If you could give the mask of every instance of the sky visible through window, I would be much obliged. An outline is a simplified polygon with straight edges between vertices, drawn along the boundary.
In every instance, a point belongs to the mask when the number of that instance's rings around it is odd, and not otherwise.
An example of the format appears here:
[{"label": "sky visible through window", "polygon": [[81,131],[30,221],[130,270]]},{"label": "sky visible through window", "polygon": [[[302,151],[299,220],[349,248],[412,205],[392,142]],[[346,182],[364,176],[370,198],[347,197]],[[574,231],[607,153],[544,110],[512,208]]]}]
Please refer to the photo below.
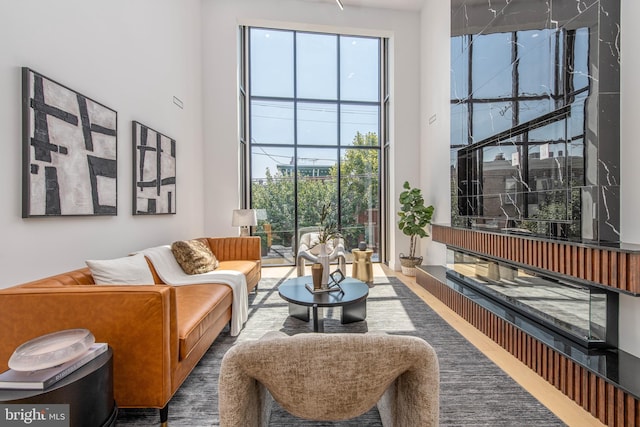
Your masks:
[{"label": "sky visible through window", "polygon": [[[298,165],[313,165],[328,166],[336,164],[338,157],[337,146],[351,146],[356,133],[379,133],[379,39],[373,38],[252,28],[250,35],[250,84],[251,106],[252,180],[265,178],[265,172],[268,168],[272,175],[276,173],[278,164],[293,164],[293,144],[306,148],[299,151]],[[328,150],[321,147],[335,148]]]}]

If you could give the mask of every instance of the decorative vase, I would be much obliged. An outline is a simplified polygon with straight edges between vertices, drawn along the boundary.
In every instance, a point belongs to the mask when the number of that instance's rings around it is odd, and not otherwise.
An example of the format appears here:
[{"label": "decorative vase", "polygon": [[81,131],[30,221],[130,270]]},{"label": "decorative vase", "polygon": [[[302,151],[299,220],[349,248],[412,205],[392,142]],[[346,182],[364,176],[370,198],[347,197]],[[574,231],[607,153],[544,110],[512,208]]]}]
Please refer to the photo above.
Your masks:
[{"label": "decorative vase", "polygon": [[358,245],[358,249],[361,251],[363,251],[367,249],[367,243],[363,241],[360,241]]},{"label": "decorative vase", "polygon": [[312,274],[313,286],[314,290],[320,289],[321,285],[322,277],[324,269],[322,264],[318,263],[314,263],[311,268]]},{"label": "decorative vase", "polygon": [[318,263],[322,265],[322,270],[321,287],[326,289],[328,287],[329,271],[329,256],[327,253],[326,243],[320,243],[319,248]]}]

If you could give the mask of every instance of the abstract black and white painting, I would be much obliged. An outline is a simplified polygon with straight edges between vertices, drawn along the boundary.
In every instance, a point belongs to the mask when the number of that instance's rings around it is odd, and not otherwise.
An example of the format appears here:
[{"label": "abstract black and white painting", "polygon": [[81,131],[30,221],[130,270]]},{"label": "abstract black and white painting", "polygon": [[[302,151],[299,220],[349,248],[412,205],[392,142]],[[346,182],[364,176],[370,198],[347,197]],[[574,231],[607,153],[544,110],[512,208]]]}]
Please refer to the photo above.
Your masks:
[{"label": "abstract black and white painting", "polygon": [[22,70],[23,136],[23,192],[22,217],[90,215],[117,215],[117,112],[24,66]]},{"label": "abstract black and white painting", "polygon": [[133,215],[176,214],[176,141],[138,122],[133,121],[133,173],[134,178]]}]

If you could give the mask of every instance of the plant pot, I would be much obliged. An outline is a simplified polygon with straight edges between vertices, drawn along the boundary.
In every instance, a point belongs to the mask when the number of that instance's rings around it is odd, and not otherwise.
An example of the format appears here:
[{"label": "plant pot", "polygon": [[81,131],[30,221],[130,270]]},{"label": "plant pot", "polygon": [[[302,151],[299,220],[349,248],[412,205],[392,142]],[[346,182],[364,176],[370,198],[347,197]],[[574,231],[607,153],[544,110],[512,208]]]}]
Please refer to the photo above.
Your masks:
[{"label": "plant pot", "polygon": [[416,276],[416,267],[422,264],[423,257],[407,257],[400,253],[401,270],[404,275],[414,277],[412,276]]}]

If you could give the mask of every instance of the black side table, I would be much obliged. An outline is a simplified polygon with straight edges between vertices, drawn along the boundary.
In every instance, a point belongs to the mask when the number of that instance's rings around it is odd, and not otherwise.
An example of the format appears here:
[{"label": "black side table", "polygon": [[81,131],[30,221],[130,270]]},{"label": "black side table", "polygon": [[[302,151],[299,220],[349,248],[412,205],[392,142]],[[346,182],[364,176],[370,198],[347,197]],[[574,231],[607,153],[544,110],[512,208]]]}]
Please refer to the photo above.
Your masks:
[{"label": "black side table", "polygon": [[107,351],[61,380],[44,390],[0,389],[0,403],[13,404],[69,404],[70,427],[108,427],[115,426],[117,415],[117,406],[114,400],[113,381],[113,355],[111,347]]}]

